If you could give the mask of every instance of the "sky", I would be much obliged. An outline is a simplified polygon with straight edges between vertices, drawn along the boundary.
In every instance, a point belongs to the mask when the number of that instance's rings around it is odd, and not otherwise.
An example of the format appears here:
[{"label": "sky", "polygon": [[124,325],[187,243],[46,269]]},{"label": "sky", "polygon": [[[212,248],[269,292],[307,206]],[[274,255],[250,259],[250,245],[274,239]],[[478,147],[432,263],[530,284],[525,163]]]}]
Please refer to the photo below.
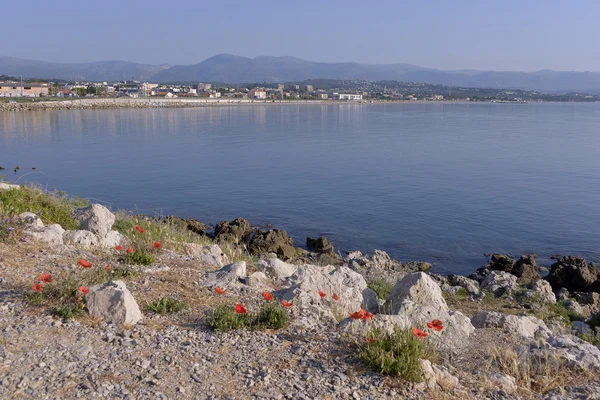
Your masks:
[{"label": "sky", "polygon": [[264,55],[279,56],[294,56],[311,61],[377,63],[408,63],[430,68],[532,71],[543,69],[584,71],[600,71],[600,22],[600,0],[561,1],[557,0],[439,0],[417,1],[387,0],[239,0],[175,0],[170,2],[151,0],[18,0],[3,3],[3,15],[2,32],[10,37],[0,42],[0,55],[56,62],[84,62],[106,60],[121,60],[152,64],[190,65],[217,54],[227,53],[248,57]]}]

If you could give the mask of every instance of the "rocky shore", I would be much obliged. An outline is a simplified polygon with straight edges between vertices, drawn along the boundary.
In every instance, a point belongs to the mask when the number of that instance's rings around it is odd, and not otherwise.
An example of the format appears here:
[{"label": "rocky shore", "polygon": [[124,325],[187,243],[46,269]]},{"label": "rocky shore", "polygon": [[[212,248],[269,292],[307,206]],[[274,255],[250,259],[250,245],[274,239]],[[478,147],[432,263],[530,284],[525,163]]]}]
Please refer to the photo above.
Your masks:
[{"label": "rocky shore", "polygon": [[600,273],[596,265],[576,256],[557,256],[548,268],[537,265],[534,254],[516,258],[494,253],[488,263],[469,276],[431,274],[428,263],[392,260],[385,252],[339,254],[325,237],[307,238],[306,249],[297,247],[284,230],[255,228],[243,218],[221,222],[213,228],[196,221],[171,217],[155,218],[114,213],[99,204],[85,205],[33,191],[45,209],[35,209],[26,188],[1,184],[0,193],[0,398],[249,399],[446,399],[600,399],[600,354],[598,334],[600,323]]}]

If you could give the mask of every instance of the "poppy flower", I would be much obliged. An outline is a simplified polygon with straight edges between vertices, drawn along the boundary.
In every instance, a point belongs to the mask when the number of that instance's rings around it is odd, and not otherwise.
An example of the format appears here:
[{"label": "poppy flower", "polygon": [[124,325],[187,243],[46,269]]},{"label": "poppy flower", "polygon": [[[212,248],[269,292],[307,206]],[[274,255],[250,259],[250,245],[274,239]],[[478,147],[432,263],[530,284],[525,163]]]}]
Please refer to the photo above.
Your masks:
[{"label": "poppy flower", "polygon": [[376,342],[376,339],[371,337],[366,337],[365,340],[366,343],[372,343]]},{"label": "poppy flower", "polygon": [[112,271],[112,267],[109,265],[108,265],[104,268],[108,271]]},{"label": "poppy flower", "polygon": [[292,303],[287,302],[289,301],[283,300],[282,303],[283,306],[286,307],[291,307],[292,305]]},{"label": "poppy flower", "polygon": [[126,250],[126,252],[130,254],[134,252],[134,249],[130,247],[129,246]]},{"label": "poppy flower", "polygon": [[88,261],[84,259],[80,259],[79,261],[79,265],[85,268],[91,268],[92,266],[92,264]]},{"label": "poppy flower", "polygon": [[365,318],[365,317],[367,313],[364,309],[360,309],[362,310],[353,313],[349,313],[350,317],[356,320]]},{"label": "poppy flower", "polygon": [[363,319],[367,320],[371,320],[373,317],[375,315],[369,312],[365,312],[364,317],[363,315]]},{"label": "poppy flower", "polygon": [[262,296],[267,302],[273,300],[273,294],[269,292],[264,291],[263,293],[262,291]]},{"label": "poppy flower", "polygon": [[240,304],[236,304],[235,308],[235,312],[239,314],[245,314],[247,312],[246,308],[242,305]]},{"label": "poppy flower", "polygon": [[139,232],[142,233],[144,232],[144,229],[138,225],[135,225],[134,228],[135,229]]},{"label": "poppy flower", "polygon": [[325,298],[326,297],[326,293],[325,293],[320,290],[319,289],[318,293],[321,299]]},{"label": "poppy flower", "polygon": [[113,248],[117,251],[121,251],[122,250],[122,246],[121,245],[117,245]]},{"label": "poppy flower", "polygon": [[52,282],[52,278],[51,274],[45,273],[44,273],[40,275],[39,280],[44,283],[50,283]]},{"label": "poppy flower", "polygon": [[429,323],[427,323],[427,327],[436,331],[440,331],[443,330],[443,325],[441,321],[436,319]]},{"label": "poppy flower", "polygon": [[80,286],[78,290],[84,294],[88,294],[89,290],[89,288],[85,286]]},{"label": "poppy flower", "polygon": [[216,287],[215,290],[215,292],[221,295],[225,293],[225,290],[219,287]]},{"label": "poppy flower", "polygon": [[163,246],[160,243],[155,241],[153,244],[153,247],[157,249],[159,249]]},{"label": "poppy flower", "polygon": [[332,297],[333,297],[334,300],[338,301],[339,299],[338,295],[335,293],[334,293]]},{"label": "poppy flower", "polygon": [[429,334],[417,328],[413,328],[412,331],[414,336],[421,338],[424,338],[428,336]]},{"label": "poppy flower", "polygon": [[42,293],[43,291],[43,289],[42,284],[37,283],[39,284],[35,284],[32,286],[32,290],[33,290],[37,292]]}]

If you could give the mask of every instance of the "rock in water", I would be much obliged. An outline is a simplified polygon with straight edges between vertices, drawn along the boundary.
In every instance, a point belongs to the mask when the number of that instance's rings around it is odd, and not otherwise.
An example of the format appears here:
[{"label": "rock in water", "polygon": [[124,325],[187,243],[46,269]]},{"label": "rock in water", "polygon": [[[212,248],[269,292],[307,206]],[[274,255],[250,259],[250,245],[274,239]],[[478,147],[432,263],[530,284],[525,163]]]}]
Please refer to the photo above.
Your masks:
[{"label": "rock in water", "polygon": [[217,224],[214,231],[214,238],[217,243],[232,243],[237,244],[246,242],[249,240],[252,233],[252,228],[249,222],[243,218],[238,218],[233,221],[223,221]]},{"label": "rock in water", "polygon": [[285,230],[275,229],[264,231],[257,229],[249,243],[248,249],[251,254],[260,255],[271,253],[275,253],[280,259],[287,260],[293,259],[298,255],[293,245],[294,245],[293,240],[290,238]]},{"label": "rock in water", "polygon": [[309,249],[313,249],[318,252],[333,252],[333,246],[329,240],[323,236],[318,237],[320,238],[316,238],[306,237],[306,244]]},{"label": "rock in water", "polygon": [[99,204],[92,204],[90,206],[76,210],[75,217],[80,223],[80,228],[84,230],[88,230],[102,238],[104,238],[110,232],[115,221],[115,216],[105,207]]},{"label": "rock in water", "polygon": [[107,322],[115,324],[121,324],[134,325],[142,319],[142,314],[137,303],[123,281],[112,281],[105,284],[91,287],[86,297],[86,303],[89,314],[93,317],[99,317]]},{"label": "rock in water", "polygon": [[562,288],[566,288],[570,291],[584,291],[582,292],[598,291],[599,285],[594,283],[598,280],[599,272],[597,267],[593,262],[587,263],[584,258],[573,256],[559,257],[556,262],[551,267],[550,272],[545,279],[551,284],[554,290],[558,290]]}]

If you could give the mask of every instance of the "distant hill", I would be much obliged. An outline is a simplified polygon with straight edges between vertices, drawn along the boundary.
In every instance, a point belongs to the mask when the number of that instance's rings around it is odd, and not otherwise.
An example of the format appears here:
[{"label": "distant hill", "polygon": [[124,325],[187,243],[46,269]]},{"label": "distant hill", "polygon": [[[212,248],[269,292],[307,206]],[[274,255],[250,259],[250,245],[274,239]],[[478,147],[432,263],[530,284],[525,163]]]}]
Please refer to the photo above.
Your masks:
[{"label": "distant hill", "polygon": [[409,64],[361,64],[352,62],[336,63],[312,62],[293,57],[276,57],[264,56],[249,58],[226,54],[221,54],[209,58],[200,63],[186,66],[148,65],[119,61],[105,61],[89,63],[71,64],[26,60],[8,57],[0,57],[0,74],[19,76],[34,78],[101,81],[133,79],[165,83],[176,82],[223,82],[230,83],[269,82],[291,82],[311,79],[366,80],[393,80],[478,88],[509,88],[553,92],[579,91],[600,92],[600,72],[564,72],[545,70],[530,73],[522,72],[512,72],[465,70],[442,70],[425,68]]},{"label": "distant hill", "polygon": [[105,81],[130,80],[133,78],[137,80],[147,80],[163,70],[170,68],[170,65],[148,65],[122,61],[103,61],[87,63],[55,63],[33,60],[29,60],[10,57],[0,57],[0,74],[19,76],[23,76],[23,78],[37,78],[90,81]]}]

